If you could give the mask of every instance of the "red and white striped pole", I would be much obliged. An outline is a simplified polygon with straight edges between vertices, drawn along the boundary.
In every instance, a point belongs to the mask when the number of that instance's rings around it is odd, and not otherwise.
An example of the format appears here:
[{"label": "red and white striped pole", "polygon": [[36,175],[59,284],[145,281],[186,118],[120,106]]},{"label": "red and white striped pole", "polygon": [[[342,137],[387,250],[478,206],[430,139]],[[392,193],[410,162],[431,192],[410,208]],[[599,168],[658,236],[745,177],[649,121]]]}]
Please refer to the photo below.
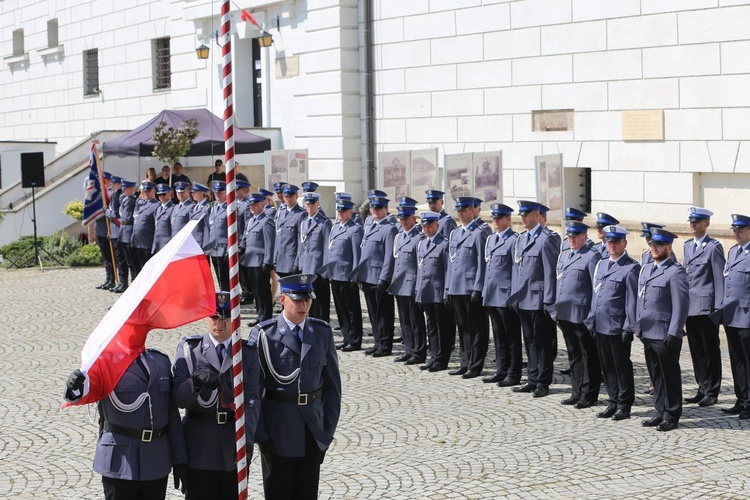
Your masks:
[{"label": "red and white striped pole", "polygon": [[231,317],[232,339],[232,369],[234,396],[236,454],[238,490],[238,500],[246,500],[248,495],[247,452],[246,448],[242,356],[242,344],[240,336],[240,305],[238,249],[236,189],[235,176],[232,81],[230,0],[223,0],[221,9],[222,85],[225,108],[223,117],[224,123],[225,157],[227,190],[227,213]]}]

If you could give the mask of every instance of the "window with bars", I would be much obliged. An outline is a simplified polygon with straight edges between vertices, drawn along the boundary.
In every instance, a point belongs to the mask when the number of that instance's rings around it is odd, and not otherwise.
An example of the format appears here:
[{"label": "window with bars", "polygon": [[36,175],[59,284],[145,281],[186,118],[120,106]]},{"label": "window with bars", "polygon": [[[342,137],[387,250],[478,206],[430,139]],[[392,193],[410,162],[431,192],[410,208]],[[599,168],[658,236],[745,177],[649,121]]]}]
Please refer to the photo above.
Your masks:
[{"label": "window with bars", "polygon": [[90,49],[83,52],[84,84],[84,95],[86,96],[97,95],[100,93],[99,84],[98,49]]},{"label": "window with bars", "polygon": [[171,67],[170,38],[168,37],[152,39],[152,53],[153,69],[152,73],[153,77],[153,90],[167,90],[171,88]]}]

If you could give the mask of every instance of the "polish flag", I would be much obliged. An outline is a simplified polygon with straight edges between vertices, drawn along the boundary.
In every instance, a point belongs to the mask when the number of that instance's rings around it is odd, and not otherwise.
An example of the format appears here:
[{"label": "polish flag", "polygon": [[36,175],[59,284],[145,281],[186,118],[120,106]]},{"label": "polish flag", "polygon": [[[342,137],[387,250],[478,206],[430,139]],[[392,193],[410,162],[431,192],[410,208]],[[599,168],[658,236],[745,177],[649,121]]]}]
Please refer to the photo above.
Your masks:
[{"label": "polish flag", "polygon": [[261,28],[259,24],[252,14],[246,10],[242,9],[244,10],[241,10],[241,17],[242,21],[247,22],[249,22],[259,28]]},{"label": "polish flag", "polygon": [[81,353],[81,370],[86,376],[83,397],[75,402],[65,402],[63,407],[97,402],[111,393],[128,367],[144,350],[147,334],[154,329],[172,329],[212,315],[216,312],[215,287],[207,259],[192,233],[199,221],[190,221],[165,247],[150,259],[130,286],[110,309],[86,341]]}]

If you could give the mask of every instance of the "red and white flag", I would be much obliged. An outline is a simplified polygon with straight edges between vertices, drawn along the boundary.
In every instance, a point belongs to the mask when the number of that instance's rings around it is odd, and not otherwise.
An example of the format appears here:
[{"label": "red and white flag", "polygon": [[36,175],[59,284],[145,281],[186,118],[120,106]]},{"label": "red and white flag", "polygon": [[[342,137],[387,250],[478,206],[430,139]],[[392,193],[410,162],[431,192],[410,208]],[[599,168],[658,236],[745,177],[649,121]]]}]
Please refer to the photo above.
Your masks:
[{"label": "red and white flag", "polygon": [[247,22],[249,22],[259,28],[260,28],[260,26],[256,19],[254,17],[249,11],[242,9],[241,12],[241,17],[242,21]]},{"label": "red and white flag", "polygon": [[199,221],[190,221],[165,247],[150,259],[130,286],[110,309],[86,341],[81,353],[81,371],[86,375],[83,398],[72,403],[66,402],[63,407],[97,402],[111,393],[128,367],[144,350],[147,334],[154,329],[172,329],[212,315],[216,312],[215,286],[208,262],[200,246],[191,233]]}]

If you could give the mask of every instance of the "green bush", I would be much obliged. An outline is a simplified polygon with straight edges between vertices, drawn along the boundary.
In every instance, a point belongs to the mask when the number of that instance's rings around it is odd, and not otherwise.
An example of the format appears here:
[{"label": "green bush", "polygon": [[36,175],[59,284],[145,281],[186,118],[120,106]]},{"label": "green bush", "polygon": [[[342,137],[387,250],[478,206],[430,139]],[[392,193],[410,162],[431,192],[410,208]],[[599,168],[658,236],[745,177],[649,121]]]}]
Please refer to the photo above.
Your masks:
[{"label": "green bush", "polygon": [[[61,232],[51,236],[42,236],[38,238],[40,249],[39,253],[43,266],[54,266],[65,265],[69,258],[81,249],[81,245],[66,234]],[[4,259],[3,266],[9,267],[13,264],[18,267],[33,267],[37,265],[33,243],[33,236],[23,236],[18,240],[0,248],[0,252]],[[100,255],[98,263],[81,265],[102,265]]]},{"label": "green bush", "polygon": [[92,243],[78,248],[75,252],[68,256],[67,261],[68,265],[72,267],[101,266],[103,263],[100,250],[97,244]]}]

